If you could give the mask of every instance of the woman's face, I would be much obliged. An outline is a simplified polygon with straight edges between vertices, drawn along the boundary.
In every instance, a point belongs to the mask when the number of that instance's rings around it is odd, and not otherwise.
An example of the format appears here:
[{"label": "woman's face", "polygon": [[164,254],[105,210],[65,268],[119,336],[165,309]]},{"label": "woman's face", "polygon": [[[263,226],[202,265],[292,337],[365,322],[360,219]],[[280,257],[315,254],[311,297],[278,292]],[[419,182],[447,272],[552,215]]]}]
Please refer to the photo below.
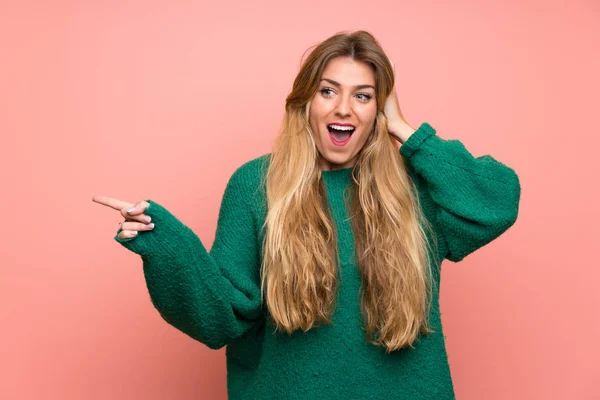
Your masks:
[{"label": "woman's face", "polygon": [[[351,167],[355,164],[357,155],[361,150],[373,128],[376,119],[377,111],[374,83],[374,73],[368,65],[354,60],[348,57],[339,57],[329,61],[324,70],[316,93],[310,101],[309,121],[317,147],[321,155],[321,169],[326,170],[333,170]],[[354,127],[354,131],[347,131],[349,127]]]}]

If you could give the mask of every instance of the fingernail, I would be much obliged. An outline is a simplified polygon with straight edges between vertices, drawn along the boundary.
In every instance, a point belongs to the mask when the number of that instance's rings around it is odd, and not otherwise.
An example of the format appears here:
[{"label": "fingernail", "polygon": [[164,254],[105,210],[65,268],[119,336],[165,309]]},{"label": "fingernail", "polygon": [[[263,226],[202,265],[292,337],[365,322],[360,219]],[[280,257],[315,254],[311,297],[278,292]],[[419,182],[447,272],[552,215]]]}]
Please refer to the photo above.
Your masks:
[{"label": "fingernail", "polygon": [[128,209],[127,208],[127,212],[130,213],[134,211],[135,209],[135,207],[133,207]]},{"label": "fingernail", "polygon": [[138,234],[138,232],[137,231],[133,231],[132,234],[133,236],[134,234],[134,236]]},{"label": "fingernail", "polygon": [[154,223],[152,223],[147,226],[151,229],[154,228],[155,224],[154,226]]},{"label": "fingernail", "polygon": [[144,216],[144,221],[148,223],[152,222],[151,221],[151,217],[147,216],[145,218]]}]

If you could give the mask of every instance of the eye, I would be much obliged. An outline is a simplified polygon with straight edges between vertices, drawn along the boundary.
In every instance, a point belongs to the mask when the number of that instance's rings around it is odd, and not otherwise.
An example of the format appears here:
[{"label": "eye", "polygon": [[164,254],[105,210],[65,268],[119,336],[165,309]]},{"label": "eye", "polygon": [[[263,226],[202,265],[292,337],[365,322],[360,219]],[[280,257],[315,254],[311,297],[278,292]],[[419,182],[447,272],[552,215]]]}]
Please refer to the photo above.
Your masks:
[{"label": "eye", "polygon": [[326,97],[328,97],[327,93],[325,92],[332,91],[332,89],[328,88],[323,88],[325,89],[321,89],[320,92],[322,94]]},{"label": "eye", "polygon": [[[359,96],[363,96],[360,101],[367,102],[373,97],[371,95],[364,93],[360,93],[356,95]],[[327,92],[334,91],[330,88],[324,88],[320,90],[320,93],[325,97],[330,97],[330,94]]]}]

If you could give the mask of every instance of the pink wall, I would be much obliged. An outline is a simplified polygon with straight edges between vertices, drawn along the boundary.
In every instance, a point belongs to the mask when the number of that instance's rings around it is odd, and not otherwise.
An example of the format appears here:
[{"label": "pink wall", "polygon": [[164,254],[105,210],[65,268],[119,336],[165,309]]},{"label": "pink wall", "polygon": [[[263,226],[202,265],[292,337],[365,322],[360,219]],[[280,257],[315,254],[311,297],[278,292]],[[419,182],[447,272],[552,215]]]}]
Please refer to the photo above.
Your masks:
[{"label": "pink wall", "polygon": [[428,120],[443,138],[458,138],[476,155],[489,154],[515,168],[521,177],[522,199],[519,221],[503,237],[457,264],[444,261],[441,304],[451,368],[458,399],[599,399],[600,389],[592,382],[600,376],[599,262],[590,251],[598,247],[598,138],[600,11],[597,1],[528,1],[513,5],[502,2],[460,1],[440,6],[438,1],[333,1],[271,2],[214,2],[103,1],[3,2],[0,6],[0,92],[2,248],[1,276],[0,399],[225,399],[225,350],[212,351],[165,324],[152,306],[146,290],[139,257],[112,241],[121,216],[90,201],[93,195],[108,195],[132,202],[149,197],[163,204],[197,232],[208,248],[212,243],[220,200],[229,175],[242,163],[269,151],[303,51],[341,29],[366,29],[375,34],[397,66],[399,96],[405,118],[414,126]]}]

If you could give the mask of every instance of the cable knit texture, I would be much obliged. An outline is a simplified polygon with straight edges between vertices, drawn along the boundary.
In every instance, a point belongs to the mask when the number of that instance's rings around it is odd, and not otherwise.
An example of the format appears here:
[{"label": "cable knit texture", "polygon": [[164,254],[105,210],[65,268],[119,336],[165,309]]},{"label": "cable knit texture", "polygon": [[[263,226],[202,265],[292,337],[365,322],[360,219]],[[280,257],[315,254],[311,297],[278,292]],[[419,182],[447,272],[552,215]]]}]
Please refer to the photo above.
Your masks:
[{"label": "cable knit texture", "polygon": [[214,242],[209,252],[195,233],[165,208],[150,199],[147,211],[155,223],[155,230],[139,232],[136,238],[114,238],[124,246],[142,257],[144,274],[152,303],[166,322],[212,349],[226,348],[228,394],[230,399],[321,399],[437,399],[454,399],[454,391],[444,342],[439,305],[439,283],[441,260],[446,259],[457,262],[502,234],[516,221],[520,196],[520,180],[513,170],[488,155],[475,158],[459,140],[442,140],[428,123],[424,122],[400,148],[400,154],[407,160],[410,174],[415,183],[424,213],[433,226],[438,244],[438,257],[434,257],[434,296],[430,319],[435,334],[420,335],[414,349],[407,348],[386,355],[383,349],[366,342],[360,305],[360,275],[356,267],[352,227],[344,201],[344,190],[351,182],[351,168],[322,172],[331,212],[337,226],[341,274],[337,307],[333,317],[333,324],[291,334],[274,333],[268,311],[260,302],[260,261],[262,257],[263,225],[267,211],[264,185],[261,181],[270,160],[270,153],[246,162],[231,175],[222,200]]}]

